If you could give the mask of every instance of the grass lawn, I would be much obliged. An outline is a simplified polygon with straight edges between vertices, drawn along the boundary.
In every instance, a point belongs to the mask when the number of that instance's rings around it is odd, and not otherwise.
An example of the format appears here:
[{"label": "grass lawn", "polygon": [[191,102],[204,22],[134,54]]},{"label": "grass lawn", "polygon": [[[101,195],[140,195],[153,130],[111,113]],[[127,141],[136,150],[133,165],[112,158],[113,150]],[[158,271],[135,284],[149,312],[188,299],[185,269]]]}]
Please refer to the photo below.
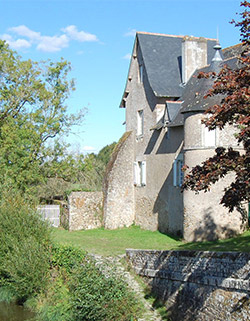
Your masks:
[{"label": "grass lawn", "polygon": [[52,233],[53,238],[56,243],[69,244],[79,247],[91,253],[107,256],[113,256],[121,254],[124,254],[127,248],[140,249],[171,250],[194,250],[227,251],[235,251],[250,252],[250,229],[238,237],[225,240],[210,242],[187,243],[172,237],[162,234],[158,231],[154,232],[143,230],[136,226],[133,227],[114,230],[106,230],[102,228],[98,229],[90,230],[74,231],[70,232],[66,230],[53,228]]}]

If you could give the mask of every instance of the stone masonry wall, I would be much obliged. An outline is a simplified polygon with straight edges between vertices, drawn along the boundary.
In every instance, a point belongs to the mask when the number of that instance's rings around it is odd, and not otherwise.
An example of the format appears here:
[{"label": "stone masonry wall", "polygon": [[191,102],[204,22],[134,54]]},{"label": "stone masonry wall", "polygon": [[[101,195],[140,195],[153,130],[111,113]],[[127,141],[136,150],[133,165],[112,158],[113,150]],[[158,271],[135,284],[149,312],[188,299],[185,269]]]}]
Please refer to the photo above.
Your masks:
[{"label": "stone masonry wall", "polygon": [[69,206],[69,230],[74,231],[72,230],[91,229],[97,228],[102,226],[102,215],[103,193],[101,192],[72,192],[68,198]]},{"label": "stone masonry wall", "polygon": [[104,180],[104,227],[108,229],[114,229],[126,226],[131,226],[134,222],[135,215],[134,202],[134,195],[133,172],[133,144],[134,138],[132,132],[126,132],[118,143],[113,153],[110,161],[107,167],[106,174]]},{"label": "stone masonry wall", "polygon": [[157,296],[156,302],[159,300],[165,303],[171,321],[177,321],[181,320],[188,321],[226,321],[250,320],[250,253],[224,252],[170,251],[134,250],[127,250],[127,258],[137,273],[145,278],[151,287],[152,294]]}]

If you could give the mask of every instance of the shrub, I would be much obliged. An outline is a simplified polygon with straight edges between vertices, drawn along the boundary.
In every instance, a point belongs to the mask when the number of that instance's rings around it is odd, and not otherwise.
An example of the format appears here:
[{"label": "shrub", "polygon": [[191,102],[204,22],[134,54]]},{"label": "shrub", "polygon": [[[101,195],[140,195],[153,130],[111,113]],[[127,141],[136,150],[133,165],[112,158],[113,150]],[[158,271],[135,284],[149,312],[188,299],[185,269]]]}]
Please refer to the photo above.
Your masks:
[{"label": "shrub", "polygon": [[38,300],[36,301],[35,305],[37,312],[37,320],[46,321],[72,321],[73,319],[72,314],[72,310],[69,299],[69,292],[66,280],[59,274],[53,280],[53,282],[50,282],[46,293],[40,295]]},{"label": "shrub", "polygon": [[17,193],[12,192],[8,195],[5,193],[0,201],[0,286],[6,287],[15,294],[18,301],[23,302],[31,295],[39,292],[45,289],[46,285],[49,267],[50,232],[47,223],[41,220],[35,209]]},{"label": "shrub", "polygon": [[81,320],[92,321],[127,321],[136,320],[141,311],[141,307],[135,296],[132,292],[117,274],[109,271],[107,276],[108,267],[98,268],[92,258],[86,257],[84,263],[79,266],[73,271],[69,286],[70,292],[71,303],[74,320],[81,321]]},{"label": "shrub", "polygon": [[67,272],[69,273],[75,265],[80,265],[83,261],[86,255],[86,253],[82,250],[78,248],[68,245],[63,245],[57,244],[52,246],[51,257],[50,261],[51,263],[51,268],[55,267],[59,269],[63,269]]}]

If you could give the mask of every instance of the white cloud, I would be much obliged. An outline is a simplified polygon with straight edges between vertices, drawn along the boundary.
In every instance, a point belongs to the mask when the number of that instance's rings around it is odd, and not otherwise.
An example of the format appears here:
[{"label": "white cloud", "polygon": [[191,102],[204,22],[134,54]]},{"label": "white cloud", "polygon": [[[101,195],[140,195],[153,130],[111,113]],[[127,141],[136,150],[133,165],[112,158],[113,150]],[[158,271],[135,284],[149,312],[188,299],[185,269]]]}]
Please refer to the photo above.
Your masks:
[{"label": "white cloud", "polygon": [[12,49],[17,50],[26,49],[30,47],[31,47],[31,43],[28,41],[24,39],[20,39],[14,40],[11,35],[7,34],[2,34],[4,35],[0,35],[0,37],[1,39],[6,41]]},{"label": "white cloud", "polygon": [[9,31],[11,31],[21,36],[23,36],[29,38],[31,40],[35,41],[39,41],[41,39],[41,35],[40,32],[37,32],[33,31],[24,25],[20,25],[20,26],[9,28]]},{"label": "white cloud", "polygon": [[128,37],[132,36],[130,37],[134,37],[136,34],[136,29],[131,29],[126,33],[125,32],[124,36]]},{"label": "white cloud", "polygon": [[[29,48],[33,44],[35,44],[37,50],[45,52],[56,52],[60,51],[64,48],[68,47],[70,40],[74,40],[79,42],[83,42],[98,41],[97,36],[83,31],[78,31],[77,27],[74,25],[67,26],[67,27],[60,30],[64,33],[60,35],[47,36],[49,35],[43,35],[39,32],[34,31],[30,29],[24,25],[21,25],[7,29],[9,32],[15,35],[7,34],[3,34],[0,38],[4,40],[9,44],[11,48],[16,49],[25,49]],[[20,39],[19,36],[25,37]],[[81,51],[78,52],[82,53]]]},{"label": "white cloud", "polygon": [[71,39],[82,42],[93,41],[98,41],[98,39],[96,35],[88,33],[84,31],[78,31],[77,27],[75,25],[71,25],[64,28],[61,30],[66,33]]},{"label": "white cloud", "polygon": [[42,36],[37,46],[37,49],[41,51],[48,52],[57,52],[61,50],[63,48],[68,47],[69,41],[68,37],[66,35],[63,35],[59,36],[51,36],[53,37],[47,36]]},{"label": "white cloud", "polygon": [[132,59],[131,58],[131,54],[128,53],[128,55],[127,53],[124,57],[123,55],[123,59],[128,60]]}]

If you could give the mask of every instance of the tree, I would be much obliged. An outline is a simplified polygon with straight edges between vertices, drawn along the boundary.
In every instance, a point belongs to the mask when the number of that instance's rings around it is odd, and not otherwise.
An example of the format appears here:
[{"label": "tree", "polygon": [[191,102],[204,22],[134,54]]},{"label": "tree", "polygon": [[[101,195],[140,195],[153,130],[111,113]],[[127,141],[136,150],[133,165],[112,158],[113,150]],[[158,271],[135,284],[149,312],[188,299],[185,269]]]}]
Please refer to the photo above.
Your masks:
[{"label": "tree", "polygon": [[103,179],[107,164],[116,145],[115,142],[102,148],[98,154],[91,153],[86,155],[82,154],[83,153],[74,154],[67,151],[67,146],[60,145],[50,152],[53,159],[45,163],[44,170],[46,173],[43,175],[48,178],[45,184],[40,184],[38,191],[40,199],[44,201],[52,201],[56,198],[65,198],[72,191],[101,191],[102,189]]},{"label": "tree", "polygon": [[47,166],[48,162],[53,163],[53,159],[60,148],[59,142],[55,143],[51,149],[50,142],[63,135],[67,135],[73,125],[79,125],[84,115],[84,108],[77,114],[69,114],[65,103],[71,91],[74,90],[74,82],[68,80],[68,74],[71,68],[69,63],[62,59],[58,62],[54,63],[49,61],[38,63],[30,60],[24,61],[18,56],[16,52],[12,51],[4,41],[0,41],[0,185],[7,183],[15,186],[20,190],[31,192],[36,185],[44,181],[54,173],[48,170],[53,167]]},{"label": "tree", "polygon": [[230,172],[235,172],[235,179],[229,186],[225,188],[221,203],[231,211],[235,208],[239,208],[243,202],[249,202],[250,190],[250,58],[249,54],[250,46],[250,4],[247,0],[240,3],[244,10],[240,15],[242,19],[240,22],[231,21],[235,26],[240,28],[240,32],[242,45],[242,53],[238,60],[238,68],[232,69],[225,65],[217,75],[201,74],[200,77],[214,77],[215,81],[213,86],[205,97],[219,95],[223,95],[221,102],[207,109],[205,113],[209,117],[202,122],[211,130],[217,128],[223,130],[226,125],[233,125],[238,128],[238,132],[236,136],[238,143],[243,145],[244,153],[241,154],[237,151],[230,148],[227,150],[221,146],[215,150],[216,154],[191,170],[186,176],[182,189],[190,189],[198,192],[202,190],[209,191],[211,184],[216,182]]}]

